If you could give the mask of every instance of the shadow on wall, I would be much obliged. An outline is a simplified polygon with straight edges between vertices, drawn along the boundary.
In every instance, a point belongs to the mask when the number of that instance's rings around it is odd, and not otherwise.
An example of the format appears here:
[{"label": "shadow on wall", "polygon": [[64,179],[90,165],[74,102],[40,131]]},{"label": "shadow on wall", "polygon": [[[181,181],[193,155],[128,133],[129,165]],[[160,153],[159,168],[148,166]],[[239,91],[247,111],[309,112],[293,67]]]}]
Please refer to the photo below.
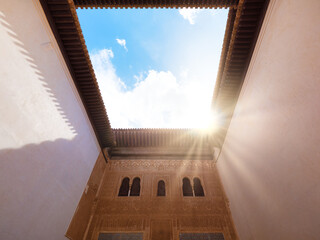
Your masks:
[{"label": "shadow on wall", "polygon": [[[5,6],[3,8],[7,7],[8,16],[0,11],[0,23],[3,27],[25,60],[36,75],[36,79],[13,79],[20,83],[16,90],[21,90],[29,84],[39,81],[47,96],[32,92],[32,99],[37,105],[39,101],[52,102],[57,113],[44,109],[28,108],[30,116],[29,122],[23,122],[23,116],[19,108],[14,109],[16,115],[21,126],[17,128],[14,122],[9,124],[9,133],[17,147],[0,149],[0,239],[12,240],[21,239],[63,239],[89,176],[99,153],[95,140],[85,115],[82,111],[65,74],[63,67],[49,42],[42,44],[31,40],[36,39],[25,35],[24,28],[31,34],[28,16],[33,1],[17,2],[17,8]],[[20,139],[25,133],[34,138],[44,136],[48,141],[34,141],[41,143],[19,145]],[[13,58],[19,55],[7,57],[8,65],[16,66]],[[37,118],[37,110],[44,115],[48,112],[48,116],[45,120]],[[66,124],[62,129],[55,129],[62,122]],[[6,87],[9,79],[2,79],[2,83]],[[39,131],[38,125],[47,127],[44,131]],[[64,129],[69,132],[67,140],[63,134]],[[34,29],[34,34],[37,35],[41,29]],[[56,134],[54,139],[49,138],[52,133]],[[45,44],[50,48],[46,53]],[[24,13],[24,5],[29,6]],[[30,126],[30,119],[35,121]],[[10,139],[3,139],[3,144]],[[11,107],[6,104],[3,109]],[[20,21],[22,17],[26,22]],[[36,109],[33,113],[30,109]],[[17,68],[16,71],[23,71]],[[60,70],[55,74],[56,69]]]},{"label": "shadow on wall", "polygon": [[[74,110],[72,104],[68,104],[67,99],[71,97],[65,95],[66,91],[62,91],[61,86],[59,90],[59,83],[67,80],[67,76],[65,76],[65,79],[56,79],[52,77],[55,75],[53,70],[48,71],[48,67],[59,67],[63,72],[61,64],[58,66],[54,66],[48,61],[43,61],[46,54],[45,52],[42,54],[41,59],[37,59],[38,55],[34,55],[27,49],[34,49],[36,43],[27,40],[25,41],[20,41],[25,38],[19,38],[25,34],[23,33],[19,34],[19,27],[16,28],[8,22],[15,22],[9,20],[12,16],[7,16],[2,12],[0,10],[0,23],[5,29],[15,45],[26,61],[33,70],[41,84],[46,92],[49,99],[53,102],[55,107],[73,135],[78,135],[77,124],[74,124],[80,121],[75,117]],[[49,50],[53,51],[51,42],[45,42],[40,45],[35,47],[40,48],[44,50]],[[28,79],[25,79],[24,83],[28,84]],[[62,99],[65,101],[58,101]],[[58,62],[58,58],[55,60]],[[43,72],[42,69],[46,69]],[[16,86],[19,87],[24,87],[22,86]]]},{"label": "shadow on wall", "polygon": [[[83,182],[87,180],[86,176],[90,174],[88,167],[82,162],[74,160],[74,152],[67,154],[67,149],[73,149],[76,139],[71,141],[63,139],[59,139],[52,142],[50,141],[39,144],[30,144],[18,149],[5,149],[0,151],[1,166],[5,166],[0,175],[1,188],[0,201],[0,238],[8,240],[15,239],[57,239],[62,238],[67,228],[84,188]],[[82,176],[80,180],[78,176]]]}]

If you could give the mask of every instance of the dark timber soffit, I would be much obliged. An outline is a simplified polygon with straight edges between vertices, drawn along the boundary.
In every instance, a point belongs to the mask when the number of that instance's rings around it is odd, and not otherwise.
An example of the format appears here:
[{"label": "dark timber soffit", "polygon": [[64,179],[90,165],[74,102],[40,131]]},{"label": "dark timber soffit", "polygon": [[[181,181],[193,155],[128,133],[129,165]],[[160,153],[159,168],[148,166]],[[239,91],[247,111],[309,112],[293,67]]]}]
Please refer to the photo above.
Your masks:
[{"label": "dark timber soffit", "polygon": [[112,131],[103,100],[99,88],[84,39],[77,16],[75,7],[72,0],[40,0],[44,11],[61,51],[81,98],[98,140],[101,147],[109,147],[113,146],[113,140]]},{"label": "dark timber soffit", "polygon": [[269,2],[269,0],[240,0],[236,9],[230,9],[227,24],[221,56],[219,68],[213,96],[212,103],[213,110],[218,113],[224,118],[224,122],[219,130],[215,135],[215,140],[214,145],[221,147],[223,143],[233,114],[242,86],[256,43],[260,30]]},{"label": "dark timber soffit", "polygon": [[236,7],[238,3],[238,0],[193,0],[189,1],[183,0],[74,0],[75,6],[82,8],[177,8],[186,7],[209,8],[223,8]]},{"label": "dark timber soffit", "polygon": [[210,136],[206,134],[202,134],[201,132],[191,129],[113,129],[115,147],[171,147],[180,148],[178,147],[186,148],[190,148],[194,147],[203,146],[207,144],[210,139]]},{"label": "dark timber soffit", "polygon": [[177,159],[212,160],[213,156],[211,140],[211,136],[192,129],[113,129],[115,146],[115,147],[110,150],[111,159],[124,158],[137,158],[160,159],[164,157],[166,159]]},{"label": "dark timber soffit", "polygon": [[48,20],[82,100],[101,147],[111,147],[115,146],[114,138],[113,134],[99,88],[76,13],[76,8],[167,8],[190,7],[213,8],[230,8],[229,13],[217,79],[212,102],[212,107],[218,112],[222,112],[226,119],[219,132],[215,137],[216,141],[213,143],[217,146],[222,146],[233,112],[252,54],[268,4],[269,0],[193,0],[189,1],[181,0],[77,0],[40,0]]}]

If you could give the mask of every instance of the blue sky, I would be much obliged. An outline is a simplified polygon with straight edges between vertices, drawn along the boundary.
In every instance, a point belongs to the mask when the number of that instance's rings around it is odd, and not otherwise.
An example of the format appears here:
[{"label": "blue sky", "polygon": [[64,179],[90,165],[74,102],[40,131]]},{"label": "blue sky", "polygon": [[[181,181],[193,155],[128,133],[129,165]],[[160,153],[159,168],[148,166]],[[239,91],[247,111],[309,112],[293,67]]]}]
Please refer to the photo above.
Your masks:
[{"label": "blue sky", "polygon": [[228,10],[224,9],[217,10],[175,9],[78,9],[77,12],[108,114],[113,128],[145,128],[150,127],[159,128],[186,128],[203,127],[210,113],[210,105],[220,57]]}]

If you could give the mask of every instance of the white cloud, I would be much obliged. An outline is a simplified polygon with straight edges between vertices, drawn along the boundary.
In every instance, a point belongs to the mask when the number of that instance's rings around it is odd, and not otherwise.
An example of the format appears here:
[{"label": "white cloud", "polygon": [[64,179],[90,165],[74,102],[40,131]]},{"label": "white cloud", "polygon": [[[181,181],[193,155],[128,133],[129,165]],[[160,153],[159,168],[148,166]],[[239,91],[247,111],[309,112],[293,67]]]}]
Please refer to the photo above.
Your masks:
[{"label": "white cloud", "polygon": [[[113,51],[104,49],[97,52],[91,53],[91,58],[110,120],[112,128],[176,128],[199,127],[199,123],[205,119],[209,112],[212,89],[204,84],[200,84],[194,79],[186,81],[182,76],[179,80],[171,71],[160,71],[150,70],[149,72],[135,76],[136,82],[132,90],[127,90],[126,86],[117,75],[114,67],[111,61],[113,57]],[[178,75],[185,76],[185,71]]]},{"label": "white cloud", "polygon": [[135,87],[138,86],[139,83],[144,80],[146,74],[149,74],[146,72],[140,72],[139,75],[134,75],[133,78],[135,79],[136,83],[135,82]]},{"label": "white cloud", "polygon": [[128,50],[126,46],[126,40],[124,39],[116,39],[117,43],[123,47],[124,47],[124,48],[127,52]]},{"label": "white cloud", "polygon": [[183,17],[184,19],[188,20],[190,24],[195,24],[195,20],[197,17],[197,16],[201,11],[201,9],[189,8],[182,8],[178,10],[180,11],[179,12]]}]

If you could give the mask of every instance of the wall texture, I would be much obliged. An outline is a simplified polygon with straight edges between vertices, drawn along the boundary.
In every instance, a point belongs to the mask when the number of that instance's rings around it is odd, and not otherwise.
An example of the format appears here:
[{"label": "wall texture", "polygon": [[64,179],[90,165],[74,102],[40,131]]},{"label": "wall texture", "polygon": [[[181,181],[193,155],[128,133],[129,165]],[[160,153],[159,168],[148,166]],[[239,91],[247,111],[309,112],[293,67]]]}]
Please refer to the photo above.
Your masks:
[{"label": "wall texture", "polygon": [[0,0],[0,113],[0,239],[63,239],[82,193],[99,153],[99,149],[92,129],[53,36],[38,1],[28,0],[24,1],[14,0],[10,1]]},{"label": "wall texture", "polygon": [[101,152],[93,169],[89,179],[86,187],[82,195],[77,208],[67,231],[66,236],[70,239],[76,240],[81,239],[85,236],[88,225],[92,216],[92,212],[95,207],[98,200],[98,194],[102,184],[103,178],[107,164]]},{"label": "wall texture", "polygon": [[320,210],[319,206],[320,200],[320,98],[320,26],[320,1],[316,0],[301,1],[291,0],[271,0],[259,38],[229,130],[218,161],[218,169],[229,200],[232,214],[240,238],[245,240],[256,239],[319,239],[320,233]]},{"label": "wall texture", "polygon": [[[210,160],[152,159],[130,159],[126,158],[119,160],[110,160],[106,166],[101,165],[105,170],[100,186],[91,189],[99,189],[94,191],[95,201],[91,210],[91,217],[84,236],[82,228],[73,226],[84,226],[88,218],[87,203],[92,202],[91,192],[84,194],[79,204],[79,209],[75,215],[68,231],[68,235],[73,239],[81,239],[94,240],[98,239],[99,233],[123,233],[138,232],[143,233],[143,240],[179,240],[179,233],[219,233],[223,233],[225,240],[238,239],[231,218],[214,162]],[[203,187],[205,196],[201,197],[183,196],[182,189],[182,181],[183,177],[188,177],[192,183],[195,177],[199,178]],[[141,187],[140,196],[118,196],[121,183],[125,177],[129,177],[131,185],[135,177],[141,178]],[[166,196],[157,196],[157,187],[160,180],[165,181],[166,191]],[[97,169],[97,175],[101,175]]]}]

